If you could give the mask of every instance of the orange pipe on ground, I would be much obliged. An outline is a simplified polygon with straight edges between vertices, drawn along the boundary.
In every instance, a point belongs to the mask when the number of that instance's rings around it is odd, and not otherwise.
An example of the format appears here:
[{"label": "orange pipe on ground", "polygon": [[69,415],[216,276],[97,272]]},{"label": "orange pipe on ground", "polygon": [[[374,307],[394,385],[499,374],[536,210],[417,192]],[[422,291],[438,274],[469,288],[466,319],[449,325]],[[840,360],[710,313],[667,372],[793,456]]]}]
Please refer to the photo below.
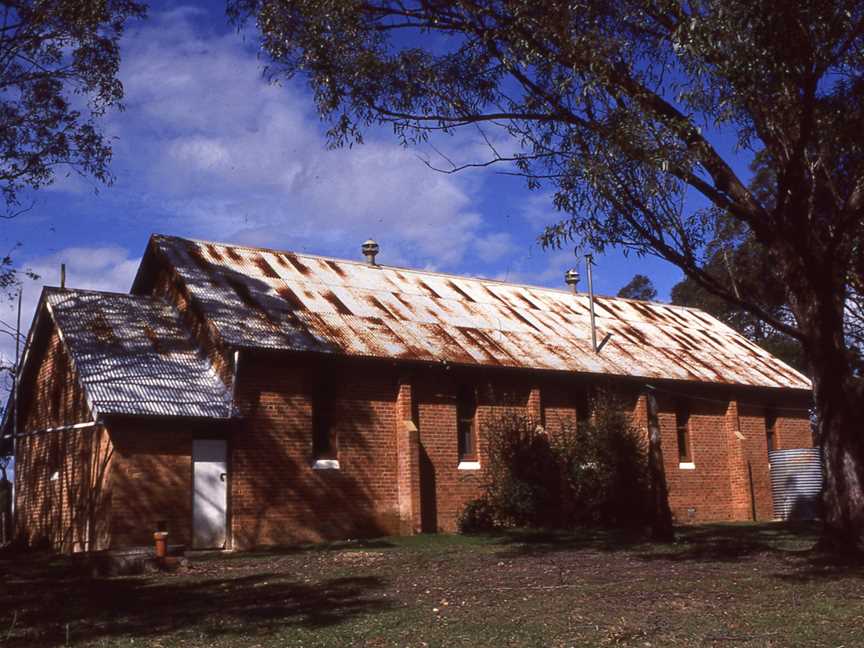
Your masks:
[{"label": "orange pipe on ground", "polygon": [[164,559],[167,555],[167,540],[168,532],[155,532],[153,535],[155,543],[155,552],[157,559]]}]

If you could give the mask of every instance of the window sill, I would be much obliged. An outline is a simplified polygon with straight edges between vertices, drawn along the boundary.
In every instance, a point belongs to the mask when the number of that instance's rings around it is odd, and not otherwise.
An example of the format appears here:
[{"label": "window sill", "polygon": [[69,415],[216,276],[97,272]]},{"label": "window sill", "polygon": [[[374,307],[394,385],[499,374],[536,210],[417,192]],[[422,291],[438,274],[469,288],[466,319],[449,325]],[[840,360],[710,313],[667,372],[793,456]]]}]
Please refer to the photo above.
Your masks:
[{"label": "window sill", "polygon": [[686,470],[695,470],[695,463],[693,462],[680,462],[679,465],[679,469]]},{"label": "window sill", "polygon": [[460,461],[457,467],[458,470],[480,470],[481,467],[479,461]]},{"label": "window sill", "polygon": [[340,464],[338,459],[318,459],[313,461],[312,466],[313,470],[340,470]]}]

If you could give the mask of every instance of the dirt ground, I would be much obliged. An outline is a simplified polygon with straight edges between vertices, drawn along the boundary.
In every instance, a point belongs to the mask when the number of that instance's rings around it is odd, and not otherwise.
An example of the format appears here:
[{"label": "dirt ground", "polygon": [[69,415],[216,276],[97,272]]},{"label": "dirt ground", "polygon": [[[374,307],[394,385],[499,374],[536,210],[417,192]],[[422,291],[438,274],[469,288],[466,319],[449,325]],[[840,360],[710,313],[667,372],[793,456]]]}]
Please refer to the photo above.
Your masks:
[{"label": "dirt ground", "polygon": [[816,532],[811,526],[763,525],[716,525],[679,529],[678,543],[657,545],[627,535],[593,532],[575,534],[507,533],[485,536],[424,535],[242,553],[213,553],[191,557],[188,571],[103,578],[90,577],[79,560],[38,555],[0,555],[0,646],[418,646],[864,646],[864,565],[837,561],[811,551]]}]

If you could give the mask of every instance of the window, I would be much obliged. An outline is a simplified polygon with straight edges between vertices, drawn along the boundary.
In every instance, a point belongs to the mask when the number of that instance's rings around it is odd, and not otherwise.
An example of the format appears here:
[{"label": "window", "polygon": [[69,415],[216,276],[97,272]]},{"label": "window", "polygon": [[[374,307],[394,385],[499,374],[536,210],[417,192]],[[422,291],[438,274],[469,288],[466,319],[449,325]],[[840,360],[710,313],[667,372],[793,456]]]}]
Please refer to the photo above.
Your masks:
[{"label": "window", "polygon": [[476,414],[476,397],[473,389],[463,386],[458,390],[457,401],[458,450],[460,462],[477,462],[477,444],[475,420]]},{"label": "window", "polygon": [[317,460],[331,461],[337,459],[337,443],[332,429],[331,420],[332,403],[325,385],[321,383],[316,390],[312,397],[313,458]]},{"label": "window", "polygon": [[693,460],[690,435],[690,415],[689,408],[686,403],[679,403],[676,407],[676,425],[677,439],[679,462],[683,468],[686,464],[689,468],[693,463]]},{"label": "window", "polygon": [[583,389],[577,392],[576,399],[576,417],[578,422],[588,421],[591,417],[591,410],[589,394],[587,390]]},{"label": "window", "polygon": [[768,411],[765,415],[765,421],[766,435],[767,449],[769,452],[777,449],[777,433],[776,435],[777,420],[776,413],[772,411]]}]

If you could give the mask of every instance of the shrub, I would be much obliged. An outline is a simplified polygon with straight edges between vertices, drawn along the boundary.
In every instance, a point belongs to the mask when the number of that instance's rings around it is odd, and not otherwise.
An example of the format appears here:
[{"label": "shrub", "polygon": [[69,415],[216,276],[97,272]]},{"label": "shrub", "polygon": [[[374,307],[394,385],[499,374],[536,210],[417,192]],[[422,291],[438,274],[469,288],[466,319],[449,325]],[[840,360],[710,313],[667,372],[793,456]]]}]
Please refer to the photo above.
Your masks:
[{"label": "shrub", "polygon": [[563,429],[561,434],[556,436],[556,450],[562,475],[562,500],[566,502],[566,517],[571,524],[599,524],[607,526],[639,526],[649,522],[651,513],[650,482],[647,467],[647,449],[641,434],[632,426],[629,415],[623,409],[620,403],[610,396],[602,394],[595,399],[592,419],[570,429]]},{"label": "shrub", "polygon": [[469,502],[460,514],[458,521],[458,526],[460,533],[466,534],[475,533],[479,533],[491,531],[497,526],[493,507],[485,497],[482,497]]},{"label": "shrub", "polygon": [[488,454],[484,467],[484,496],[468,504],[460,517],[460,529],[464,532],[488,530],[495,526],[530,527],[548,527],[582,525],[635,526],[646,524],[650,519],[650,487],[645,444],[639,432],[632,427],[629,415],[614,397],[602,393],[593,400],[593,419],[578,424],[568,423],[549,434],[531,417],[511,412],[498,416],[484,426],[482,433],[487,443]]},{"label": "shrub", "polygon": [[484,427],[484,433],[488,446],[488,455],[486,473],[486,496],[500,523],[506,526],[555,526],[558,522],[560,507],[560,484],[558,462],[544,430],[532,418],[514,413],[508,413],[498,417]]}]

